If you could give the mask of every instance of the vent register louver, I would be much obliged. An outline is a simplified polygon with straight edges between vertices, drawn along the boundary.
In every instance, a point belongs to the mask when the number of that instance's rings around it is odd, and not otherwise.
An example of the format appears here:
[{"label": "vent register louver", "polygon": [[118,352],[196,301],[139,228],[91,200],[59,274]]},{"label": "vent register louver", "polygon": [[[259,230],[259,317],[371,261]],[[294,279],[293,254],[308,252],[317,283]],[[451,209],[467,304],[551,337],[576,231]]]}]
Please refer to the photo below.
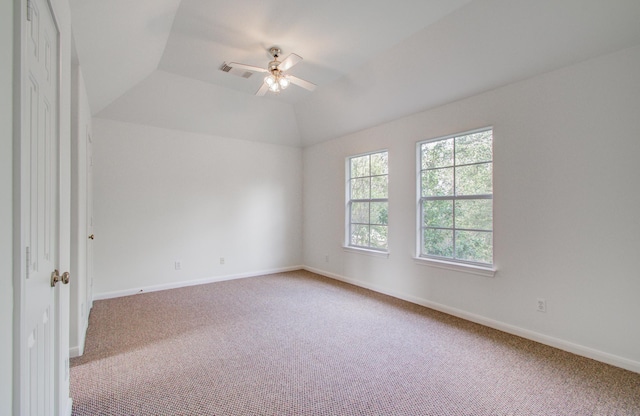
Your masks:
[{"label": "vent register louver", "polygon": [[221,69],[224,72],[230,73],[247,79],[251,77],[252,76],[252,72],[247,71],[236,68],[234,68],[224,63]]}]

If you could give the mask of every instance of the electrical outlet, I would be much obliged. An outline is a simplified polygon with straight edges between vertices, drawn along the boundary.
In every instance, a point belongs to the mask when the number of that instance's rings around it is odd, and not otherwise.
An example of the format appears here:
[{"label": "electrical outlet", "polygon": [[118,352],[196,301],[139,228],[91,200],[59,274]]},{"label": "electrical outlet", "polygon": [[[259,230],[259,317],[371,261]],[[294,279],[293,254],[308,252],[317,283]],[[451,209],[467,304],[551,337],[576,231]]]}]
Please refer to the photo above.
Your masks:
[{"label": "electrical outlet", "polygon": [[181,270],[181,261],[177,260],[174,263],[174,269],[177,270]]},{"label": "electrical outlet", "polygon": [[547,307],[546,300],[547,299],[539,298],[537,300],[537,311],[542,312],[546,312]]},{"label": "electrical outlet", "polygon": [[224,257],[220,257],[220,264],[223,265],[225,264],[225,259]]}]

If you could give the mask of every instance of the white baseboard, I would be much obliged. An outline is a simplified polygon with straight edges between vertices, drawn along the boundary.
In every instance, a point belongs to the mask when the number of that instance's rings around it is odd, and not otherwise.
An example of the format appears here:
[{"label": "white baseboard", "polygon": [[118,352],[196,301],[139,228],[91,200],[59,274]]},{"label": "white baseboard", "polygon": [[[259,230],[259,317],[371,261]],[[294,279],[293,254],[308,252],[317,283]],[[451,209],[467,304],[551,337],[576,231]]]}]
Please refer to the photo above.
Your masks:
[{"label": "white baseboard", "polygon": [[72,406],[73,402],[72,398],[68,398],[66,408],[66,416],[71,416],[72,414]]},{"label": "white baseboard", "polygon": [[84,351],[85,344],[86,338],[86,333],[88,329],[88,319],[85,319],[83,323],[83,327],[80,333],[79,345],[75,346],[70,346],[69,351],[69,358],[74,358],[83,355]]},{"label": "white baseboard", "polygon": [[128,296],[143,293],[165,290],[191,286],[236,279],[252,277],[289,271],[300,270],[305,267],[301,265],[280,268],[242,273],[230,275],[217,276],[194,280],[175,282],[164,284],[129,289],[118,291],[95,294],[92,300],[100,300]]},{"label": "white baseboard", "polygon": [[81,356],[83,352],[82,352],[80,347],[78,346],[74,347],[71,347],[69,350],[69,358],[73,358]]},{"label": "white baseboard", "polygon": [[560,339],[481,316],[433,302],[414,296],[392,291],[382,287],[311,267],[303,266],[305,270],[337,280],[397,298],[432,309],[492,328],[569,352],[578,355],[638,373],[640,373],[640,362],[632,360]]}]

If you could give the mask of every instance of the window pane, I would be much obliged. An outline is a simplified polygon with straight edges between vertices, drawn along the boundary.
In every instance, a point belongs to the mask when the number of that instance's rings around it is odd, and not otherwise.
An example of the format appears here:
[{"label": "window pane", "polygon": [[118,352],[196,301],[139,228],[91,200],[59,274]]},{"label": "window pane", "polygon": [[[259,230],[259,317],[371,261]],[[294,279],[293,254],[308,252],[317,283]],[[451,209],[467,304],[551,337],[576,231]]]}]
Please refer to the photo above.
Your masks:
[{"label": "window pane", "polygon": [[371,175],[384,175],[388,173],[388,152],[380,152],[382,153],[371,154]]},{"label": "window pane", "polygon": [[440,169],[428,170],[422,172],[422,197],[435,196],[449,196],[453,195],[453,176],[454,168],[444,168]]},{"label": "window pane", "polygon": [[421,149],[422,169],[435,168],[439,167],[452,166],[453,164],[453,138],[451,139],[441,140],[422,144]]},{"label": "window pane", "polygon": [[456,228],[462,228],[477,229],[491,231],[492,229],[492,199],[480,199],[478,200],[457,200],[455,203],[455,214]]},{"label": "window pane", "polygon": [[455,138],[455,157],[456,165],[490,161],[492,160],[492,131],[488,130]]},{"label": "window pane", "polygon": [[421,254],[492,265],[493,259],[493,189],[492,180],[493,158],[493,129],[420,143],[419,151],[421,228],[422,238]]},{"label": "window pane", "polygon": [[351,223],[369,224],[369,202],[353,202],[351,205]]},{"label": "window pane", "polygon": [[370,206],[371,209],[370,214],[370,223],[380,225],[387,225],[388,217],[388,202],[372,202]]},{"label": "window pane", "polygon": [[370,199],[370,177],[365,177],[367,178],[355,179],[351,179],[351,199]]},{"label": "window pane", "polygon": [[384,199],[388,198],[388,175],[382,176],[371,177],[371,199]]},{"label": "window pane", "polygon": [[425,229],[424,234],[423,246],[424,254],[453,258],[453,230]]},{"label": "window pane", "polygon": [[434,201],[423,201],[423,226],[453,228],[453,201],[449,200],[438,200]]},{"label": "window pane", "polygon": [[351,225],[351,230],[350,245],[362,246],[364,247],[369,246],[369,225]]},{"label": "window pane", "polygon": [[456,195],[467,195],[490,194],[492,193],[492,163],[487,163],[485,164],[473,165],[456,168]]},{"label": "window pane", "polygon": [[493,260],[492,246],[492,232],[456,231],[456,258],[469,261],[491,264]]},{"label": "window pane", "polygon": [[388,245],[387,240],[387,230],[388,230],[387,226],[373,225],[371,226],[370,245],[372,248],[383,249],[387,249]]},{"label": "window pane", "polygon": [[361,177],[370,175],[369,162],[369,155],[358,157],[351,159],[351,169],[350,173],[352,178]]},{"label": "window pane", "polygon": [[348,163],[349,187],[349,195],[348,214],[350,226],[348,240],[350,245],[360,247],[387,250],[388,198],[388,152],[382,151],[361,156],[350,158]]}]

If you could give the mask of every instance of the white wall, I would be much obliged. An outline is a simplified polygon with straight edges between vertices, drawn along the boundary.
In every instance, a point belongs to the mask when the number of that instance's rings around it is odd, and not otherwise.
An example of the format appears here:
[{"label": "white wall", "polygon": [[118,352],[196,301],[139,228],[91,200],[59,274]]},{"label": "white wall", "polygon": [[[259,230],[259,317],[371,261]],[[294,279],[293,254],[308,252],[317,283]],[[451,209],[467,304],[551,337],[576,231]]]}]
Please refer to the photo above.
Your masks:
[{"label": "white wall", "polygon": [[4,289],[0,291],[0,331],[3,335],[0,339],[0,414],[7,415],[11,414],[12,409],[13,339],[13,264],[12,234],[13,212],[12,206],[13,156],[13,113],[12,108],[13,90],[12,86],[13,64],[13,1],[2,1],[0,5],[0,175],[0,192],[3,196],[0,200],[0,222],[2,231],[0,233],[0,284]]},{"label": "white wall", "polygon": [[[314,270],[402,297],[640,372],[640,334],[638,330],[640,279],[636,261],[640,244],[639,195],[640,171],[640,46],[585,62],[305,149],[303,155],[304,177],[304,264]],[[417,141],[490,125],[494,126],[494,164],[495,262],[499,272],[492,278],[441,269],[415,263],[415,145]],[[383,148],[389,149],[389,243],[391,255],[386,259],[343,251],[345,156]],[[547,298],[547,313],[536,312],[536,298]]]},{"label": "white wall", "polygon": [[72,89],[71,152],[71,245],[72,259],[70,272],[73,278],[70,282],[70,321],[69,340],[70,356],[83,355],[85,335],[88,324],[89,305],[91,300],[87,298],[88,271],[87,266],[87,225],[88,220],[87,215],[87,144],[88,136],[91,132],[91,115],[82,70],[79,66],[75,65],[72,72]]},{"label": "white wall", "polygon": [[[138,288],[168,287],[198,280],[243,275],[298,266],[302,264],[302,152],[299,148],[232,139],[93,118],[94,164],[95,271],[94,292],[97,297],[136,292]],[[173,270],[176,259],[182,263],[182,271]],[[226,264],[219,264],[222,256]]]}]

